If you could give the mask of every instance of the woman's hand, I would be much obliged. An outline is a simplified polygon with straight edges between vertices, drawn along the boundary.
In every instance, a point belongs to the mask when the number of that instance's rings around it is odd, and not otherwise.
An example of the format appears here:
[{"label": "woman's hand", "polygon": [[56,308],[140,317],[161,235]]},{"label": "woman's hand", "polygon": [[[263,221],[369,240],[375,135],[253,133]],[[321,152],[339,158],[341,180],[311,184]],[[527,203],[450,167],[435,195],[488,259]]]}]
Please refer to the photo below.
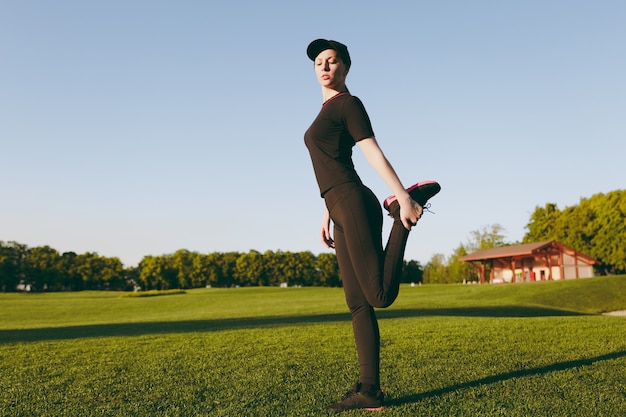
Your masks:
[{"label": "woman's hand", "polygon": [[322,242],[325,247],[333,249],[335,248],[334,240],[332,239],[330,231],[330,221],[331,223],[330,215],[328,209],[325,209],[322,218],[320,233]]},{"label": "woman's hand", "polygon": [[417,224],[423,213],[423,208],[420,204],[416,202],[407,194],[407,196],[401,200],[402,199],[398,199],[398,203],[400,204],[400,219],[407,230],[411,230],[411,228]]}]

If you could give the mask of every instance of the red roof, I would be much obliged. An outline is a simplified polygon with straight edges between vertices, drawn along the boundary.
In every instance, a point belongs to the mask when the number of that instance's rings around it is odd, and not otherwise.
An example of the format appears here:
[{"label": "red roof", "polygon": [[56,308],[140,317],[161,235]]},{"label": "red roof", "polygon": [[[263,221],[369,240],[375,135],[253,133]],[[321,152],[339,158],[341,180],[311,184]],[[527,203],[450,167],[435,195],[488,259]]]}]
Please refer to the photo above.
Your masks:
[{"label": "red roof", "polygon": [[577,257],[586,261],[590,264],[599,263],[597,260],[585,255],[555,241],[545,241],[543,242],[530,243],[524,244],[500,247],[482,250],[477,251],[459,258],[459,261],[476,261],[503,258],[508,258],[531,257],[537,255],[545,254],[546,250],[553,248],[560,248],[563,252]]}]

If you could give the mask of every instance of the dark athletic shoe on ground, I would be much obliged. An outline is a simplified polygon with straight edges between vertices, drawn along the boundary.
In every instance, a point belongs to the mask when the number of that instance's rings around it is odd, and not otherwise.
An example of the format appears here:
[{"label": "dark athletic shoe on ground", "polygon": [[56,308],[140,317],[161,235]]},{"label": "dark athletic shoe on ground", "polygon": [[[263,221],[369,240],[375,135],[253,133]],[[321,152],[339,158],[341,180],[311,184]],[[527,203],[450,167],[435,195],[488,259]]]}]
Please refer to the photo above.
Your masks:
[{"label": "dark athletic shoe on ground", "polygon": [[374,393],[370,393],[365,391],[361,391],[361,384],[357,383],[353,388],[344,395],[341,401],[333,404],[328,407],[329,410],[339,412],[343,411],[359,409],[367,411],[381,411],[386,409],[383,392],[379,389]]},{"label": "dark athletic shoe on ground", "polygon": [[[431,180],[419,182],[406,189],[412,199],[425,208],[427,201],[441,190],[441,186],[435,181],[429,181]],[[391,217],[396,218],[400,208],[395,195],[387,198],[383,204],[384,208],[389,211]]]}]

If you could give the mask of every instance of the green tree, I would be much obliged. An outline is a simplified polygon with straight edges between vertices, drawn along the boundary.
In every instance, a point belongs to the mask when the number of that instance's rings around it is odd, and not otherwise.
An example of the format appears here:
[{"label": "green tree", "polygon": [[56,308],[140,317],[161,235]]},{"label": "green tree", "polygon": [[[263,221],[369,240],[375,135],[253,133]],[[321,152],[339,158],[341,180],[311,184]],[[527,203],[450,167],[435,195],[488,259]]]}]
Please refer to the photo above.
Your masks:
[{"label": "green tree", "polygon": [[125,275],[123,265],[118,258],[108,258],[99,256],[97,253],[87,253],[76,256],[75,271],[81,279],[85,289],[104,290],[125,288]]},{"label": "green tree", "polygon": [[423,270],[420,263],[414,260],[404,261],[404,265],[403,265],[401,282],[406,283],[419,283],[423,282]]},{"label": "green tree", "polygon": [[238,281],[242,285],[247,285],[260,286],[267,285],[267,279],[265,271],[264,257],[259,251],[252,250],[248,253],[242,253],[236,260],[234,273]]},{"label": "green tree", "polygon": [[212,286],[226,286],[226,279],[223,275],[223,269],[221,266],[221,262],[222,254],[218,252],[214,252],[207,255],[202,262],[203,267],[202,271],[206,271],[207,275],[207,280],[206,284]]},{"label": "green tree", "polygon": [[65,252],[61,255],[60,264],[60,268],[63,272],[63,275],[61,279],[61,286],[63,290],[75,291],[84,289],[84,284],[81,275],[77,272],[78,260],[78,255],[73,252]]},{"label": "green tree", "polygon": [[548,203],[543,207],[537,206],[532,214],[529,223],[525,226],[528,230],[523,239],[523,243],[530,243],[546,241],[553,239],[555,227],[561,214],[561,213],[556,204]]},{"label": "green tree", "polygon": [[275,251],[267,250],[269,251],[264,252],[265,268],[267,279],[268,285],[279,285],[280,283],[287,282],[284,272],[283,263],[285,255],[281,250]]},{"label": "green tree", "polygon": [[445,257],[443,254],[434,254],[431,259],[424,268],[423,279],[424,284],[436,284],[447,283],[447,269]]},{"label": "green tree", "polygon": [[204,287],[208,285],[213,285],[211,279],[212,267],[209,255],[195,253],[192,260],[191,270],[189,280],[192,288]]},{"label": "green tree", "polygon": [[4,292],[7,291],[16,291],[18,284],[25,282],[26,261],[28,252],[28,248],[24,245],[14,242],[9,242],[5,243],[0,240],[0,290]]},{"label": "green tree", "polygon": [[598,213],[594,223],[594,236],[592,241],[593,245],[589,255],[601,261],[604,265],[603,272],[615,274],[622,273],[626,273],[626,190],[609,192],[605,195],[599,195],[592,197],[594,210]]},{"label": "green tree", "polygon": [[468,254],[466,246],[460,244],[448,260],[448,270],[449,282],[455,283],[479,281],[478,273],[474,266],[466,262],[459,261],[459,258]]},{"label": "green tree", "polygon": [[120,290],[127,289],[128,285],[127,279],[123,264],[119,258],[115,257],[100,257],[100,267],[99,274],[103,289],[112,290]]},{"label": "green tree", "polygon": [[282,253],[280,265],[280,275],[282,278],[281,283],[284,283],[288,285],[296,283],[296,279],[298,276],[298,263],[297,256],[292,252],[287,251]]},{"label": "green tree", "polygon": [[337,287],[341,286],[341,281],[339,269],[335,253],[320,253],[317,257],[316,261],[317,279],[316,283],[323,286]]},{"label": "green tree", "polygon": [[222,279],[220,286],[230,286],[241,285],[236,279],[236,261],[240,254],[239,252],[225,252],[217,259],[220,270],[220,274]]},{"label": "green tree", "polygon": [[581,198],[578,205],[567,207],[562,211],[557,208],[555,204],[550,203],[543,207],[536,207],[526,227],[528,231],[523,238],[524,242],[534,242],[550,240],[555,240],[580,252],[599,260],[602,264],[598,269],[603,273],[626,273],[626,190],[618,190],[606,194],[598,193],[589,198]]},{"label": "green tree", "polygon": [[193,268],[195,253],[189,251],[181,248],[180,250],[176,251],[169,261],[172,272],[170,272],[176,276],[175,281],[172,277],[172,288],[179,288],[184,289],[192,287]]},{"label": "green tree", "polygon": [[499,224],[493,224],[491,225],[483,226],[481,229],[472,231],[470,233],[470,237],[465,246],[465,250],[469,253],[479,250],[489,249],[508,245],[505,241],[505,229]]},{"label": "green tree", "polygon": [[140,262],[138,267],[139,273],[137,278],[139,286],[142,290],[163,289],[168,289],[168,284],[163,274],[164,264],[162,257],[157,256],[147,255]]},{"label": "green tree", "polygon": [[61,278],[63,273],[60,269],[61,263],[61,258],[59,252],[47,246],[31,248],[28,252],[27,257],[27,270],[26,275],[28,283],[32,285],[37,290],[59,290],[61,286]]},{"label": "green tree", "polygon": [[296,274],[294,278],[295,284],[311,286],[316,285],[318,273],[316,267],[317,262],[314,254],[309,251],[304,251],[302,252],[295,253],[296,261]]}]

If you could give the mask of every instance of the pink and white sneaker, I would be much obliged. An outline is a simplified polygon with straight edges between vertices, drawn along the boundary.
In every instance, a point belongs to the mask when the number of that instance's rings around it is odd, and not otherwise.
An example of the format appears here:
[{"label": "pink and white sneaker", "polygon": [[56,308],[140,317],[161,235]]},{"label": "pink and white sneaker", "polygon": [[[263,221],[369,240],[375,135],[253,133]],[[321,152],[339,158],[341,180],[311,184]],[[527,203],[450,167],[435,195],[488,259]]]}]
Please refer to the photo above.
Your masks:
[{"label": "pink and white sneaker", "polygon": [[[441,186],[435,181],[429,180],[425,181],[419,182],[406,189],[412,199],[423,207],[427,208],[426,205],[427,201],[441,190]],[[399,204],[395,195],[393,195],[384,200],[383,207],[388,210],[391,216],[395,218],[394,214],[399,210]]]}]

